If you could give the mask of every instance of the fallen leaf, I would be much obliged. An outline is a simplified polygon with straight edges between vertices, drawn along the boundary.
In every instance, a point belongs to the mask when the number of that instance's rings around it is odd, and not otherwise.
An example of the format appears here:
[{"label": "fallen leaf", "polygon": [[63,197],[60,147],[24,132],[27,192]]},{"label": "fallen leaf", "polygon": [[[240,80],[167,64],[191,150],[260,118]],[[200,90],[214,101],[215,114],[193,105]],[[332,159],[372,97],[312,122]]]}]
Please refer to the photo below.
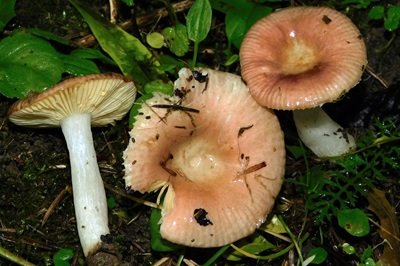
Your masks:
[{"label": "fallen leaf", "polygon": [[395,210],[386,199],[384,191],[374,189],[368,194],[367,198],[369,203],[368,209],[376,214],[380,221],[380,228],[378,231],[382,239],[388,241],[384,243],[384,249],[382,254],[379,259],[379,264],[383,266],[400,266],[400,245],[399,240],[400,232],[398,222],[396,217]]}]

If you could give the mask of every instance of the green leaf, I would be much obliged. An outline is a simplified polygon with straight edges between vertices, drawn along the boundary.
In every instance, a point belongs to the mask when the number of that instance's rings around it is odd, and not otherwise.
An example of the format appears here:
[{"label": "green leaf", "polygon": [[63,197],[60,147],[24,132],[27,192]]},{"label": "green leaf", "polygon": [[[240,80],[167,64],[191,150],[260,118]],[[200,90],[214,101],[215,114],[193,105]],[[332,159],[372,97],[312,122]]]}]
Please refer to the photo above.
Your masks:
[{"label": "green leaf", "polygon": [[158,92],[162,93],[166,95],[171,95],[173,91],[173,84],[169,82],[167,83],[157,80],[158,81],[153,81],[146,84],[144,90],[146,94],[153,94],[154,92]]},{"label": "green leaf", "polygon": [[192,7],[190,9],[187,15],[187,30],[189,39],[196,43],[203,41],[206,37],[211,27],[212,11],[211,6],[208,0],[196,0]]},{"label": "green leaf", "polygon": [[4,28],[7,24],[15,15],[14,7],[16,2],[16,0],[0,0],[0,31],[3,31]]},{"label": "green leaf", "polygon": [[212,2],[213,7],[217,10],[226,14],[225,20],[226,32],[228,40],[232,43],[238,48],[239,48],[244,37],[246,33],[255,22],[271,13],[274,10],[270,7],[269,7],[254,3],[250,1],[244,0],[237,0],[233,1],[225,0],[217,0]]},{"label": "green leaf", "polygon": [[97,14],[90,10],[89,6],[78,0],[69,0],[76,7],[90,27],[93,33],[104,51],[106,51],[117,64],[123,73],[125,75],[131,77],[134,81],[140,92],[142,92],[145,84],[151,80],[160,79],[167,79],[164,73],[160,73],[157,67],[159,64],[148,49],[140,41],[140,40],[124,31],[119,27],[109,22]]},{"label": "green leaf", "polygon": [[59,81],[64,70],[62,62],[57,51],[46,41],[22,31],[19,31],[4,39],[0,43],[0,92],[7,97],[14,97],[21,98],[32,92],[40,92],[53,85]]},{"label": "green leaf", "polygon": [[149,99],[152,98],[152,94],[144,94],[136,99],[130,111],[129,116],[129,126],[132,128],[141,107],[144,102]]},{"label": "green leaf", "polygon": [[159,67],[161,71],[168,72],[176,74],[178,70],[185,66],[184,62],[176,59],[174,57],[167,55],[160,55],[159,59],[160,65]]},{"label": "green leaf", "polygon": [[372,250],[371,246],[368,246],[363,252],[360,258],[361,262],[365,262],[364,263],[370,258],[373,257],[373,248]]},{"label": "green leaf", "polygon": [[97,66],[94,62],[83,58],[81,58],[73,54],[69,54],[71,55],[60,55],[60,57],[64,65],[64,72],[65,72],[72,75],[86,75],[96,73],[100,73],[100,71]]},{"label": "green leaf", "polygon": [[131,7],[134,5],[134,0],[121,0],[122,2]]},{"label": "green leaf", "polygon": [[312,259],[311,264],[319,264],[323,263],[326,259],[328,255],[327,251],[321,247],[316,247],[309,251],[308,255],[306,256],[309,257],[314,256],[313,261]]},{"label": "green leaf", "polygon": [[277,215],[273,215],[273,216],[270,220],[270,222],[266,225],[266,229],[272,232],[277,234],[286,233],[286,230],[284,226],[280,220],[279,219]]},{"label": "green leaf", "polygon": [[372,3],[370,2],[375,2],[378,0],[345,0],[341,2],[343,3],[341,4],[348,5],[355,4],[357,8],[366,8]]},{"label": "green leaf", "polygon": [[387,11],[387,15],[384,21],[384,27],[389,31],[394,31],[398,29],[399,28],[400,18],[400,5],[395,5],[397,6],[390,6]]},{"label": "green leaf", "polygon": [[73,258],[74,254],[73,250],[68,248],[63,248],[56,252],[53,256],[53,262],[55,266],[68,266],[71,264],[67,261]]},{"label": "green leaf", "polygon": [[101,61],[104,63],[112,65],[116,65],[114,61],[100,51],[100,50],[92,48],[80,48],[72,51],[70,54],[72,56],[78,57],[84,59],[96,59]]},{"label": "green leaf", "polygon": [[341,227],[347,231],[350,234],[357,237],[362,237],[368,235],[370,232],[370,227],[368,219],[368,217],[362,210],[355,208],[357,209],[342,209],[338,211],[337,217],[340,228]]},{"label": "green leaf", "polygon": [[240,47],[240,45],[248,29],[247,30],[246,21],[246,17],[245,17],[238,13],[234,12],[228,12],[225,17],[226,33],[228,40],[232,43],[237,47]]},{"label": "green leaf", "polygon": [[172,243],[162,238],[160,234],[160,226],[159,222],[161,218],[161,210],[157,209],[152,209],[152,212],[150,218],[150,224],[151,242],[151,246],[154,251],[163,252],[168,252],[177,250],[181,248],[181,246]]},{"label": "green leaf", "polygon": [[[250,243],[244,244],[244,245],[240,247],[240,249],[248,253],[255,255],[257,255],[269,249],[271,249],[275,247],[273,244],[268,241],[263,237],[259,235]],[[238,261],[242,259],[246,256],[241,253],[240,252],[235,250],[236,251],[234,251],[228,255],[227,260],[232,261]]]},{"label": "green leaf", "polygon": [[348,243],[343,243],[341,247],[344,253],[348,255],[352,255],[356,253],[356,251],[354,247],[355,246],[353,246]]},{"label": "green leaf", "polygon": [[239,56],[238,54],[234,54],[230,56],[224,64],[225,66],[229,66],[238,61],[239,61]]},{"label": "green leaf", "polygon": [[300,146],[291,145],[287,145],[286,147],[289,152],[293,155],[295,159],[298,159],[304,157],[305,153],[304,147]]},{"label": "green leaf", "polygon": [[130,127],[132,127],[136,120],[136,118],[143,103],[147,100],[153,97],[153,93],[157,92],[162,93],[166,95],[171,95],[173,90],[173,85],[170,81],[166,83],[159,80],[155,81],[153,81],[146,84],[144,88],[144,94],[138,98],[137,98],[132,107],[129,114],[129,123]]},{"label": "green leaf", "polygon": [[378,20],[383,18],[384,16],[385,10],[383,6],[379,5],[380,6],[373,6],[368,13],[368,18],[375,20]]},{"label": "green leaf", "polygon": [[113,196],[107,198],[107,205],[109,209],[113,209],[117,207],[117,203],[115,197],[111,197]]},{"label": "green leaf", "polygon": [[186,54],[188,52],[189,48],[189,41],[187,33],[187,29],[185,25],[181,24],[177,24],[176,26],[170,27],[165,28],[162,33],[165,38],[165,40],[171,52],[178,56],[182,56]]},{"label": "green leaf", "polygon": [[26,29],[25,31],[32,34],[33,35],[37,36],[50,41],[54,41],[64,45],[69,45],[70,43],[70,41],[69,40],[65,38],[52,33],[48,31],[43,30],[36,28],[28,28],[30,29]]},{"label": "green leaf", "polygon": [[164,43],[164,36],[158,32],[153,32],[146,35],[146,42],[153,48],[158,49],[162,48],[162,47]]}]

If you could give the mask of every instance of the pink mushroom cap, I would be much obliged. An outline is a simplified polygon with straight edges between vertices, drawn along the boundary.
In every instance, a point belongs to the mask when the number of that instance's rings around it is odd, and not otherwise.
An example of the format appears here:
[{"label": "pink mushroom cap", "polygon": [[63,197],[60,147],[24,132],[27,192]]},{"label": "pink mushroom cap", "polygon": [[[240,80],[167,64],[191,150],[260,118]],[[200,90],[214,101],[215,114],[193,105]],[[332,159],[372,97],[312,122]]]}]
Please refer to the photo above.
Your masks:
[{"label": "pink mushroom cap", "polygon": [[262,105],[274,109],[290,110],[312,108],[338,99],[358,83],[367,63],[366,47],[358,29],[348,17],[333,9],[325,7],[291,7],[282,9],[267,16],[257,22],[247,33],[240,49],[240,56],[243,78],[249,87],[251,94]]},{"label": "pink mushroom cap", "polygon": [[213,247],[225,245],[251,234],[263,222],[273,206],[283,180],[285,160],[285,153],[283,136],[278,120],[272,111],[258,105],[239,76],[208,69],[199,69],[194,71],[184,68],[179,73],[179,78],[175,83],[175,97],[156,94],[142,105],[130,134],[131,140],[124,153],[125,165],[125,179],[127,187],[144,193],[166,188],[162,207],[161,236],[171,242],[194,247]]}]

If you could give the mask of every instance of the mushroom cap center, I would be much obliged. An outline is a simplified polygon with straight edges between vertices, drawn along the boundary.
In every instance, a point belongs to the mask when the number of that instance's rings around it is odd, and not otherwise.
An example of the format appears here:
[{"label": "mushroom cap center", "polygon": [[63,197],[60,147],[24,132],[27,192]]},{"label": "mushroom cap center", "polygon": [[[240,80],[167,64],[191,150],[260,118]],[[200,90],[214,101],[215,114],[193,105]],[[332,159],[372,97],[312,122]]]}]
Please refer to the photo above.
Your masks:
[{"label": "mushroom cap center", "polygon": [[282,48],[281,55],[281,68],[284,75],[294,75],[298,74],[303,73],[312,69],[319,64],[319,57],[317,53],[315,48],[311,43],[307,43],[303,38],[300,37],[296,31],[293,30],[288,33],[289,36],[287,44]]},{"label": "mushroom cap center", "polygon": [[194,182],[208,182],[221,176],[226,170],[226,165],[218,149],[218,145],[212,145],[208,143],[201,137],[194,137],[196,138],[191,138],[176,145],[171,149],[172,159],[168,160],[167,166],[178,174]]}]

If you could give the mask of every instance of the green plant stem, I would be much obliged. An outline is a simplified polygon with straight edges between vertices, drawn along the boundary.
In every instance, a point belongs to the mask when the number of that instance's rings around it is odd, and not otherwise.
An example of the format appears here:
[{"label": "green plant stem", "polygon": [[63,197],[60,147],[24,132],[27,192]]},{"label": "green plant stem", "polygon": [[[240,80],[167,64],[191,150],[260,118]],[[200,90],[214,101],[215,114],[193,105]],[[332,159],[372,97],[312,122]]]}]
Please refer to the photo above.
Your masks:
[{"label": "green plant stem", "polygon": [[198,50],[199,46],[199,42],[195,42],[194,45],[193,57],[192,64],[193,69],[196,65]]},{"label": "green plant stem", "polygon": [[284,228],[289,235],[289,236],[291,239],[294,246],[295,247],[298,254],[300,263],[303,264],[304,260],[302,254],[301,248],[300,247],[299,242],[294,235],[290,230],[286,224],[281,216],[278,216],[278,217]]},{"label": "green plant stem", "polygon": [[374,140],[374,142],[367,146],[356,150],[337,157],[332,157],[324,159],[321,160],[338,160],[348,156],[360,153],[366,150],[371,148],[378,147],[381,145],[393,142],[400,141],[400,137],[392,137],[384,136]]},{"label": "green plant stem", "polygon": [[9,260],[19,265],[26,266],[34,266],[34,264],[33,264],[11,252],[4,248],[0,246],[0,256]]},{"label": "green plant stem", "polygon": [[162,1],[166,8],[168,12],[168,14],[171,20],[174,25],[178,24],[179,21],[178,20],[177,16],[173,7],[171,4],[170,0],[162,0]]},{"label": "green plant stem", "polygon": [[391,45],[396,37],[397,36],[395,32],[392,32],[391,38],[389,40],[384,46],[378,49],[377,50],[378,53],[384,53]]},{"label": "green plant stem", "polygon": [[137,203],[145,205],[152,208],[161,209],[162,206],[158,204],[141,198],[135,197],[131,195],[126,194],[126,193],[119,190],[106,183],[104,183],[105,188],[108,190],[112,191],[112,192],[121,196],[129,199]]},{"label": "green plant stem", "polygon": [[[260,256],[252,254],[241,249],[233,244],[230,245],[231,247],[240,253],[250,258],[252,258],[258,260],[266,260],[270,261],[274,259],[278,258],[289,252],[294,246],[295,241],[292,242],[292,243],[285,248],[281,250],[278,252],[268,255],[264,256]],[[298,240],[300,241],[298,242],[302,244],[309,236],[309,233],[305,233],[302,239]]]},{"label": "green plant stem", "polygon": [[181,266],[184,259],[184,255],[182,254],[181,254],[178,259],[176,266]]},{"label": "green plant stem", "polygon": [[203,266],[210,266],[222,255],[229,249],[230,245],[226,245],[222,247],[216,252],[216,253],[203,264]]}]

